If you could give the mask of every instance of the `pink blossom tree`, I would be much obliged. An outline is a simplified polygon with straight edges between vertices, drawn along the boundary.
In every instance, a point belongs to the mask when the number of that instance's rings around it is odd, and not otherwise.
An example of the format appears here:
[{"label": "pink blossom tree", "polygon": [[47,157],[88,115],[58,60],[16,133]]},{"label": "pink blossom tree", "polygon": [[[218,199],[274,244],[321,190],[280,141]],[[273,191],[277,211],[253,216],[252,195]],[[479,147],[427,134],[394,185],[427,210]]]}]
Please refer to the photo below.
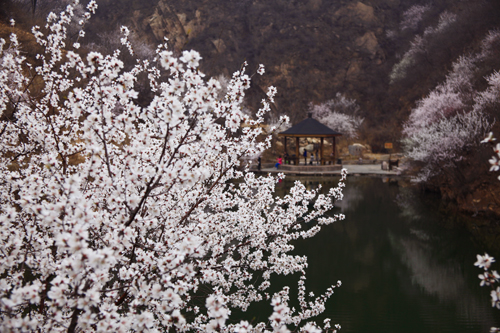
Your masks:
[{"label": "pink blossom tree", "polygon": [[[410,43],[409,49],[401,56],[401,60],[394,65],[389,76],[391,83],[394,83],[406,77],[409,68],[413,67],[416,63],[417,58],[420,56],[426,57],[429,47],[429,42],[438,36],[445,33],[457,20],[457,15],[446,11],[444,11],[440,16],[437,25],[427,27],[422,35],[416,35]],[[420,21],[416,19],[419,17],[415,16],[410,22],[406,23],[402,22],[402,25],[411,27],[412,24],[416,24]],[[420,11],[426,8],[419,8]],[[415,22],[417,23],[410,23]]]},{"label": "pink blossom tree", "polygon": [[445,82],[439,85],[425,97],[418,101],[416,106],[411,112],[409,118],[404,127],[403,134],[410,135],[423,130],[429,125],[434,123],[440,120],[449,118],[461,111],[470,108],[474,101],[475,92],[472,86],[473,77],[476,71],[475,59],[471,57],[461,57],[453,64],[453,68],[446,78]]},{"label": "pink blossom tree", "polygon": [[348,138],[355,138],[359,135],[358,131],[364,119],[356,115],[359,111],[359,106],[356,101],[357,100],[347,98],[342,93],[337,93],[335,98],[326,102],[316,105],[310,104],[309,110],[320,122],[333,129],[340,132]]},{"label": "pink blossom tree", "polygon": [[[138,60],[133,68],[125,69],[118,50],[106,55],[94,51],[82,56],[77,42],[70,45],[65,33],[74,16],[74,5],[69,5],[62,13],[49,15],[46,28],[33,27],[34,36],[45,52],[37,55],[39,64],[29,64],[23,56],[15,34],[0,42],[0,332],[129,332],[190,331],[253,332],[286,331],[295,327],[307,332],[317,332],[320,326],[308,320],[324,311],[326,302],[340,282],[333,285],[321,295],[309,298],[305,288],[307,257],[290,254],[294,247],[290,241],[314,236],[323,226],[343,218],[342,214],[323,216],[342,195],[344,173],[338,187],[321,194],[298,183],[282,199],[273,195],[275,184],[283,177],[257,177],[240,161],[269,147],[269,137],[264,143],[256,140],[276,89],[271,88],[254,120],[242,112],[241,105],[251,80],[244,66],[231,77],[224,98],[218,98],[219,81],[205,78],[198,68],[200,56],[196,51],[184,51],[178,59],[164,44],[159,47],[153,60]],[[256,323],[229,321],[232,309],[246,310],[251,303],[271,301],[274,309],[268,320]],[[272,276],[298,273],[298,308],[291,308],[289,286],[274,294],[269,291]],[[139,105],[134,88],[140,73],[148,76],[152,96],[147,105]],[[91,0],[79,24],[85,25],[98,6]],[[133,53],[127,29],[123,28],[122,43]],[[327,319],[321,329],[331,329]]]},{"label": "pink blossom tree", "polygon": [[479,141],[490,129],[492,125],[492,118],[487,111],[500,102],[498,91],[500,84],[500,75],[495,72],[486,77],[489,86],[484,91],[477,91],[473,84],[478,71],[478,65],[491,55],[492,46],[500,36],[493,31],[484,38],[482,50],[475,54],[460,57],[453,65],[444,82],[440,84],[425,97],[418,102],[415,108],[411,111],[408,121],[404,124],[403,133],[403,141],[407,156],[416,161],[422,162],[424,166],[416,180],[425,181],[450,166],[461,160],[466,152],[476,146]]},{"label": "pink blossom tree", "polygon": [[429,10],[432,7],[429,5],[413,5],[402,14],[403,17],[400,23],[400,31],[409,30],[416,30],[419,24],[422,20],[424,16]]},{"label": "pink blossom tree", "polygon": [[451,117],[437,120],[420,129],[416,129],[404,137],[403,142],[405,146],[407,156],[414,161],[423,162],[424,166],[420,170],[419,175],[413,179],[418,182],[426,181],[430,178],[440,173],[444,169],[448,167],[455,167],[455,163],[462,160],[465,151],[475,146],[474,139],[481,137],[490,129],[491,124],[487,116],[479,111],[474,110],[469,112],[461,112]]}]

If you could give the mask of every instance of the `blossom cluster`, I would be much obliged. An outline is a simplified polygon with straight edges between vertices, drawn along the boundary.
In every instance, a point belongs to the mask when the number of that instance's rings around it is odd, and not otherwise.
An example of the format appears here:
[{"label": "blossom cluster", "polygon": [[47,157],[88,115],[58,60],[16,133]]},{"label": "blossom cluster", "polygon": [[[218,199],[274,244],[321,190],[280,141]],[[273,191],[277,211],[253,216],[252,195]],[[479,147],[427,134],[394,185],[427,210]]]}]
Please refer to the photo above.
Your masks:
[{"label": "blossom cluster", "polygon": [[402,14],[403,18],[400,24],[400,31],[409,30],[416,30],[419,24],[422,20],[425,14],[431,9],[431,5],[413,5]]},{"label": "blossom cluster", "polygon": [[345,136],[349,138],[354,138],[358,137],[360,127],[364,119],[356,115],[359,113],[359,106],[356,101],[357,100],[347,98],[342,93],[337,93],[334,99],[328,101],[317,105],[309,104],[309,111],[321,122],[333,129],[340,132]]},{"label": "blossom cluster", "polygon": [[[481,143],[488,143],[492,145],[493,146],[493,150],[496,155],[497,156],[492,156],[492,158],[488,161],[491,165],[489,172],[493,171],[495,172],[499,170],[500,170],[500,143],[495,144],[496,138],[493,137],[493,132],[490,132],[488,136],[483,140],[482,139]],[[498,178],[500,181],[500,176]]]},{"label": "blossom cluster", "polygon": [[[495,287],[500,281],[500,274],[495,270],[490,271],[491,264],[495,262],[494,258],[485,253],[484,256],[477,254],[477,260],[474,265],[484,269],[484,273],[478,276],[481,281],[479,286],[491,286],[492,289],[490,294],[491,296],[492,307],[497,307],[495,308],[500,309],[500,286]],[[490,132],[487,137],[482,140],[481,143],[487,143],[492,145],[495,153],[500,157],[500,144],[495,144],[496,138],[493,137],[493,132]],[[494,155],[489,161],[491,165],[490,171],[499,171],[499,162]],[[500,332],[500,328],[495,327],[491,327],[490,332],[492,333],[496,332]],[[500,176],[498,178],[500,181]]]},{"label": "blossom cluster", "polygon": [[[491,296],[492,307],[497,307],[495,308],[500,309],[500,286],[495,287],[500,281],[500,274],[495,270],[490,271],[491,264],[496,261],[494,258],[485,253],[484,256],[478,254],[476,263],[474,265],[484,269],[484,273],[478,276],[481,281],[479,286],[491,286],[492,289],[490,294]],[[491,327],[490,332],[500,332],[500,328],[495,327]]]},{"label": "blossom cluster", "polygon": [[[253,332],[287,331],[290,325],[315,333],[319,327],[306,321],[322,312],[336,284],[311,302],[301,301],[300,310],[288,309],[288,287],[274,294],[269,291],[272,276],[298,273],[305,278],[307,257],[290,254],[295,240],[314,236],[323,226],[345,218],[342,214],[324,216],[342,196],[344,171],[338,186],[323,194],[316,190],[308,190],[299,182],[282,198],[274,196],[275,185],[284,175],[256,177],[242,161],[268,148],[271,140],[259,141],[264,116],[276,91],[272,87],[254,119],[242,112],[242,102],[251,81],[245,66],[233,74],[224,97],[219,99],[220,83],[214,79],[206,79],[199,69],[200,55],[194,51],[185,51],[178,58],[164,45],[159,46],[154,61],[138,60],[132,68],[126,68],[118,50],[109,55],[93,52],[84,55],[77,45],[69,48],[66,28],[72,18],[74,8],[70,4],[64,12],[49,15],[46,29],[34,28],[35,37],[46,52],[37,55],[37,64],[30,65],[23,56],[15,35],[0,44],[0,332],[77,332],[133,332],[186,331]],[[268,321],[255,323],[228,321],[232,309],[246,310],[253,302],[272,300],[275,309]],[[139,94],[134,88],[140,74],[146,74],[151,85],[147,105],[138,103]],[[83,19],[88,20],[98,6],[91,0]],[[124,28],[122,42],[129,48],[128,30]],[[302,300],[306,288],[301,283],[299,295]],[[257,72],[265,73],[262,65]]]},{"label": "blossom cluster", "polygon": [[[408,120],[404,125],[403,132],[403,142],[408,158],[425,163],[425,165],[416,180],[424,182],[441,171],[443,167],[454,166],[454,164],[462,159],[463,153],[475,145],[491,128],[492,122],[489,111],[494,109],[500,101],[500,96],[498,92],[500,87],[500,73],[494,72],[486,77],[488,87],[482,91],[477,91],[473,85],[475,78],[478,74],[478,65],[487,58],[494,56],[491,46],[500,40],[500,35],[494,32],[489,32],[484,39],[481,52],[459,57],[454,63],[444,82],[438,85],[426,96],[417,102],[416,107],[412,109]],[[492,161],[496,161],[495,156]]]},{"label": "blossom cluster", "polygon": [[[428,51],[430,41],[447,31],[457,20],[457,15],[446,11],[445,11],[440,14],[438,22],[435,27],[430,26],[425,29],[423,35],[416,35],[412,41],[411,41],[409,49],[404,53],[399,62],[394,65],[389,76],[391,83],[394,83],[406,77],[407,75],[408,69],[414,66],[418,56],[425,56]],[[429,8],[428,6],[414,6],[405,13],[405,21],[401,22],[401,27],[411,28],[417,25],[420,21],[421,17]]]},{"label": "blossom cluster", "polygon": [[420,161],[426,163],[414,180],[418,182],[427,180],[438,173],[443,167],[453,167],[455,162],[461,161],[464,150],[473,146],[472,139],[482,136],[491,127],[488,117],[481,112],[473,110],[469,112],[461,113],[449,118],[444,118],[428,125],[420,130],[406,137],[403,141],[408,157],[415,161]]}]

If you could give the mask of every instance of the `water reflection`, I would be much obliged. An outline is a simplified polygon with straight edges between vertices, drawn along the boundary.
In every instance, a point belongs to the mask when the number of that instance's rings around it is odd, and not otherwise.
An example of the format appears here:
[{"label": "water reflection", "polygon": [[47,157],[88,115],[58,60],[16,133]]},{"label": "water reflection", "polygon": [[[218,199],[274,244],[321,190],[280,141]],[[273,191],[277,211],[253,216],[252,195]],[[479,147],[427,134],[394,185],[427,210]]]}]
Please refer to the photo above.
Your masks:
[{"label": "water reflection", "polygon": [[[344,200],[337,204],[336,213],[340,210],[347,216],[346,220],[327,227],[315,238],[299,242],[296,248],[296,253],[308,255],[310,265],[308,269],[308,288],[319,294],[339,278],[343,284],[330,301],[326,315],[343,326],[342,332],[488,332],[490,326],[500,325],[500,312],[491,308],[487,288],[479,288],[478,271],[474,265],[475,255],[482,250],[474,245],[468,234],[459,229],[451,229],[441,222],[439,214],[434,210],[404,182],[384,182],[380,178],[348,177]],[[313,186],[322,181],[327,189],[336,184],[336,179],[317,179],[307,179],[306,186]],[[287,180],[281,186],[282,192],[293,183]],[[295,282],[287,281],[293,286]]]},{"label": "water reflection", "polygon": [[488,328],[494,324],[492,314],[488,311],[489,303],[485,303],[484,297],[476,295],[469,284],[469,281],[466,281],[462,266],[458,261],[452,258],[448,260],[441,261],[439,257],[435,255],[437,243],[423,243],[420,239],[404,239],[394,240],[394,249],[400,254],[402,262],[409,268],[410,272],[411,281],[414,286],[420,287],[422,291],[432,296],[437,296],[440,302],[455,306],[459,317],[471,322],[481,323],[483,332],[489,332]]},{"label": "water reflection", "polygon": [[338,202],[336,206],[340,208],[344,214],[347,210],[355,210],[363,199],[363,195],[362,191],[359,187],[351,186],[350,187],[344,188],[344,196],[342,200]]},{"label": "water reflection", "polygon": [[399,189],[399,193],[396,197],[395,201],[401,211],[400,216],[405,219],[414,220],[418,220],[422,218],[420,213],[423,208],[420,201],[415,192],[414,188],[407,186],[403,186]]}]

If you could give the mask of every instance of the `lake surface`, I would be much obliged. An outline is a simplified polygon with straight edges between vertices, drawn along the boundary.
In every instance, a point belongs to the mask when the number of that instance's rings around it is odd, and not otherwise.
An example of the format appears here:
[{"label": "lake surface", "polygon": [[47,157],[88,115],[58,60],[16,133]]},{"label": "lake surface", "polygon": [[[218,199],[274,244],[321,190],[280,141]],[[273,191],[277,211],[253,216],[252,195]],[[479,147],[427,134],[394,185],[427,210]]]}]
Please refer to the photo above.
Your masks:
[{"label": "lake surface", "polygon": [[[346,214],[345,220],[326,227],[314,238],[297,242],[295,253],[308,255],[309,261],[307,289],[319,294],[339,279],[343,283],[328,302],[326,312],[321,318],[328,317],[342,326],[341,333],[382,332],[386,333],[417,332],[489,332],[490,326],[500,326],[500,310],[492,309],[488,288],[479,286],[481,270],[474,266],[476,255],[485,251],[480,244],[475,244],[468,232],[459,227],[450,226],[436,209],[438,197],[418,194],[407,182],[365,177],[349,177],[346,182],[345,197],[334,211]],[[322,182],[326,188],[335,186],[337,180],[316,178],[298,178],[311,188]],[[292,290],[296,289],[296,278],[280,277],[273,281],[278,285],[289,285]],[[289,178],[278,185],[277,192],[282,195],[293,183],[294,179]]]}]

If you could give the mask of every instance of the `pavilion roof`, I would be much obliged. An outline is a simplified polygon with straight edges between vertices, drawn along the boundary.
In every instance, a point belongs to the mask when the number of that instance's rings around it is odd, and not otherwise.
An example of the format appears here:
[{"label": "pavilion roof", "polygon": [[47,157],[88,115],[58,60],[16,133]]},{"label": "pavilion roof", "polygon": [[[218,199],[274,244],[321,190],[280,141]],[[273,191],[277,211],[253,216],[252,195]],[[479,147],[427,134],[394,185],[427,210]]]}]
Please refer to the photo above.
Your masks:
[{"label": "pavilion roof", "polygon": [[288,136],[292,137],[296,136],[305,137],[328,137],[341,136],[342,134],[334,130],[314,119],[313,119],[311,114],[309,114],[308,118],[307,118],[285,131],[279,133],[278,136]]}]

